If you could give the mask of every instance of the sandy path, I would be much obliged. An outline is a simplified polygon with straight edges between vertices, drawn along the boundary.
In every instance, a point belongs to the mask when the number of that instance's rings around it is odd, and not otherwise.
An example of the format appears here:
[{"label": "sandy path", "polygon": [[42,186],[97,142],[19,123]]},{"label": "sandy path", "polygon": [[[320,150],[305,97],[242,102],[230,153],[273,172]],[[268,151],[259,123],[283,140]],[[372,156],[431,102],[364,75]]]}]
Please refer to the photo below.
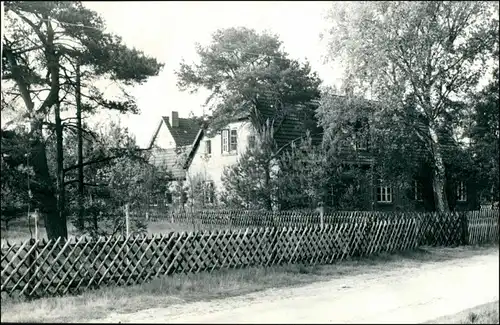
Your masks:
[{"label": "sandy path", "polygon": [[320,282],[300,287],[273,289],[230,298],[143,310],[129,314],[110,314],[107,318],[93,321],[98,322],[197,323],[402,323],[420,323],[499,299],[499,261],[498,250],[485,254],[462,259],[397,269],[376,274],[366,274],[344,277],[325,282]]}]

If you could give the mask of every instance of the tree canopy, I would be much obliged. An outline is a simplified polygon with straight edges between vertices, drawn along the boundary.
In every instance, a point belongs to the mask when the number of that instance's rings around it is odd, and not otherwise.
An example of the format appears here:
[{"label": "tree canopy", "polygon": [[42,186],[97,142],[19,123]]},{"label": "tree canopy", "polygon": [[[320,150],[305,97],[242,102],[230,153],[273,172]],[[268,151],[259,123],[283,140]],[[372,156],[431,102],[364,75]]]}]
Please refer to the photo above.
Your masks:
[{"label": "tree canopy", "polygon": [[479,169],[479,174],[480,194],[484,200],[491,203],[500,201],[498,185],[500,181],[499,176],[499,167],[500,163],[499,158],[500,129],[499,122],[500,118],[499,113],[499,79],[498,68],[494,74],[493,80],[478,94],[472,98],[473,109],[472,116],[472,126],[470,132],[470,136],[472,144],[473,163]]},{"label": "tree canopy", "polygon": [[[137,109],[134,99],[127,93],[126,86],[144,82],[147,78],[158,74],[163,65],[140,51],[126,47],[118,36],[105,32],[104,22],[97,13],[84,7],[81,2],[50,2],[6,1],[5,6],[5,30],[2,42],[2,105],[15,111],[16,123],[25,123],[29,125],[31,156],[31,163],[37,177],[44,186],[33,196],[43,196],[45,203],[44,217],[49,238],[67,237],[65,206],[64,173],[65,175],[63,140],[64,129],[81,127],[71,121],[71,117],[62,119],[61,112],[74,110],[76,106],[84,112],[93,113],[103,108],[135,113]],[[49,171],[44,138],[45,131],[51,133],[55,131],[56,147],[56,182]],[[105,79],[116,83],[123,92],[116,98],[108,98],[96,85],[96,81]]]},{"label": "tree canopy", "polygon": [[242,27],[217,30],[212,36],[211,43],[204,47],[198,44],[197,51],[199,58],[199,63],[188,64],[183,62],[177,72],[179,89],[193,91],[204,88],[210,91],[210,96],[206,99],[206,104],[211,111],[213,120],[211,124],[212,129],[217,129],[238,117],[251,117],[253,125],[258,129],[264,126],[269,118],[276,130],[291,109],[296,109],[294,105],[307,103],[314,99],[320,98],[318,88],[320,81],[307,62],[301,63],[290,58],[282,48],[282,43],[277,36],[266,32],[258,33],[254,30]]},{"label": "tree canopy", "polygon": [[369,94],[381,104],[374,114],[374,118],[399,121],[416,136],[431,158],[434,194],[437,210],[444,211],[448,209],[444,178],[446,173],[443,148],[450,135],[457,134],[458,123],[464,114],[464,105],[459,104],[477,89],[480,80],[487,70],[499,64],[494,56],[498,51],[498,6],[493,3],[484,1],[468,2],[422,2],[396,2],[383,1],[379,2],[348,2],[334,5],[330,14],[330,27],[326,36],[329,42],[329,58],[342,61],[345,68],[344,89],[362,96]]}]

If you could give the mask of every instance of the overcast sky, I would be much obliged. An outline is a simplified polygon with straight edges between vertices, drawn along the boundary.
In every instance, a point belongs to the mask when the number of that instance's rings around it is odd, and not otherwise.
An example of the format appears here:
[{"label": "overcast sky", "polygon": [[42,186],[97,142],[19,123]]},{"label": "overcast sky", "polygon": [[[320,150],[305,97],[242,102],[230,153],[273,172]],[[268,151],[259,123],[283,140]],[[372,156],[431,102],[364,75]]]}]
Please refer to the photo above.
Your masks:
[{"label": "overcast sky", "polygon": [[[148,142],[156,125],[162,115],[169,115],[172,110],[178,110],[181,117],[187,117],[191,111],[198,116],[203,112],[202,105],[207,93],[193,94],[185,93],[177,90],[175,72],[183,58],[189,63],[196,59],[195,43],[207,44],[210,40],[211,34],[218,29],[239,26],[253,28],[259,31],[268,30],[279,35],[285,49],[291,57],[299,60],[307,58],[310,62],[312,67],[327,84],[338,83],[340,76],[337,70],[330,64],[324,66],[322,57],[325,53],[325,46],[321,43],[319,35],[324,30],[326,10],[331,6],[333,2],[283,2],[279,1],[219,2],[174,1],[160,2],[147,1],[135,2],[113,2],[97,1],[82,3],[101,14],[105,21],[109,31],[122,36],[127,45],[135,47],[165,63],[165,67],[158,77],[151,78],[147,83],[136,88],[134,92],[141,112],[139,116],[121,117],[122,122],[136,135],[139,145],[143,146]],[[114,117],[108,115],[100,118]]]}]

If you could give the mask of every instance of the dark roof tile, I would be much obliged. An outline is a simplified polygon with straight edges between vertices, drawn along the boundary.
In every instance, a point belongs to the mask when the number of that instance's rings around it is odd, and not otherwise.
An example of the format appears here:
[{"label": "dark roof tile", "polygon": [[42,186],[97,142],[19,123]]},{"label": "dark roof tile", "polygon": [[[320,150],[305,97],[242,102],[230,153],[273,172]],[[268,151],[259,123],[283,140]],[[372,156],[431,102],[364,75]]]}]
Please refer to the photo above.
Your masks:
[{"label": "dark roof tile", "polygon": [[192,145],[198,133],[201,128],[200,122],[198,120],[187,118],[178,118],[179,123],[178,127],[173,127],[170,122],[169,117],[163,116],[163,120],[169,129],[175,141],[177,146],[183,146]]}]

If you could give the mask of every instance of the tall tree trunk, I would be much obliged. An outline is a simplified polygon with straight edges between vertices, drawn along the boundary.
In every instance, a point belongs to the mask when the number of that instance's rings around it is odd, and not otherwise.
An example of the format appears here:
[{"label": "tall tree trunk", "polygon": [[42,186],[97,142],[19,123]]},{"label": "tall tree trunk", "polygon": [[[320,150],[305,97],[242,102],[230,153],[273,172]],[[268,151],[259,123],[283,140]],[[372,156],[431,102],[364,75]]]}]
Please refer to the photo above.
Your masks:
[{"label": "tall tree trunk", "polygon": [[[56,142],[56,158],[57,172],[56,193],[57,201],[58,217],[55,222],[53,231],[58,235],[56,237],[68,238],[65,205],[64,167],[63,146],[63,130],[60,112],[60,100],[59,96],[60,90],[60,84],[59,77],[60,73],[59,68],[59,55],[56,50],[54,44],[54,32],[51,25],[48,21],[46,24],[47,30],[47,42],[45,55],[46,55],[48,70],[50,74],[50,84],[51,92],[50,96],[52,104],[54,108]],[[49,19],[45,15],[44,19]]]},{"label": "tall tree trunk", "polygon": [[57,202],[58,216],[57,225],[58,233],[60,237],[67,238],[67,227],[65,205],[65,198],[64,175],[64,168],[63,161],[64,163],[63,150],[63,131],[61,119],[60,114],[60,103],[56,103],[54,111],[55,112],[56,136],[56,152],[57,174]]},{"label": "tall tree trunk", "polygon": [[49,171],[46,153],[46,147],[42,135],[42,122],[31,120],[31,133],[32,133],[30,146],[31,154],[30,164],[33,168],[35,174],[39,181],[31,184],[32,193],[35,200],[40,203],[41,209],[43,216],[48,239],[52,239],[60,237],[62,233],[59,231],[58,222],[58,213],[57,202],[51,177]]},{"label": "tall tree trunk", "polygon": [[77,131],[78,153],[77,152],[78,160],[78,222],[77,224],[80,231],[84,231],[84,208],[83,204],[84,192],[84,178],[83,155],[83,142],[82,121],[81,100],[80,77],[80,63],[78,60],[76,68],[76,103]]},{"label": "tall tree trunk", "polygon": [[434,196],[435,207],[438,212],[448,212],[449,208],[445,185],[446,183],[446,175],[444,162],[437,132],[435,128],[429,126],[429,130],[431,137],[431,144],[433,155],[433,168],[432,181]]},{"label": "tall tree trunk", "polygon": [[57,175],[56,191],[58,213],[58,217],[54,226],[58,237],[67,238],[67,226],[65,206],[64,166],[63,147],[63,130],[60,112],[60,98],[59,96],[61,87],[59,77],[60,77],[59,54],[54,44],[54,37],[55,33],[48,16],[44,15],[43,18],[47,20],[45,24],[47,29],[47,38],[45,54],[48,69],[50,77],[50,86],[51,90],[50,97],[52,105],[54,108],[56,143],[56,153]]},{"label": "tall tree trunk", "polygon": [[[61,216],[58,210],[59,203],[55,195],[47,161],[46,148],[43,137],[42,126],[43,115],[48,114],[49,109],[59,102],[59,61],[53,44],[54,38],[54,32],[47,16],[45,16],[47,31],[47,36],[44,41],[47,64],[50,74],[50,91],[40,107],[36,110],[31,95],[30,83],[25,78],[22,67],[18,65],[18,58],[12,51],[9,46],[5,46],[2,53],[11,65],[11,70],[13,79],[18,87],[27,110],[31,128],[30,137],[31,160],[30,164],[33,168],[36,175],[39,177],[40,183],[32,186],[35,199],[41,204],[41,210],[43,213],[48,239],[54,239],[60,237],[67,237],[67,226],[65,220],[61,220]],[[62,125],[60,129],[61,137],[61,149],[62,147]],[[65,180],[62,179],[62,186]]]}]

